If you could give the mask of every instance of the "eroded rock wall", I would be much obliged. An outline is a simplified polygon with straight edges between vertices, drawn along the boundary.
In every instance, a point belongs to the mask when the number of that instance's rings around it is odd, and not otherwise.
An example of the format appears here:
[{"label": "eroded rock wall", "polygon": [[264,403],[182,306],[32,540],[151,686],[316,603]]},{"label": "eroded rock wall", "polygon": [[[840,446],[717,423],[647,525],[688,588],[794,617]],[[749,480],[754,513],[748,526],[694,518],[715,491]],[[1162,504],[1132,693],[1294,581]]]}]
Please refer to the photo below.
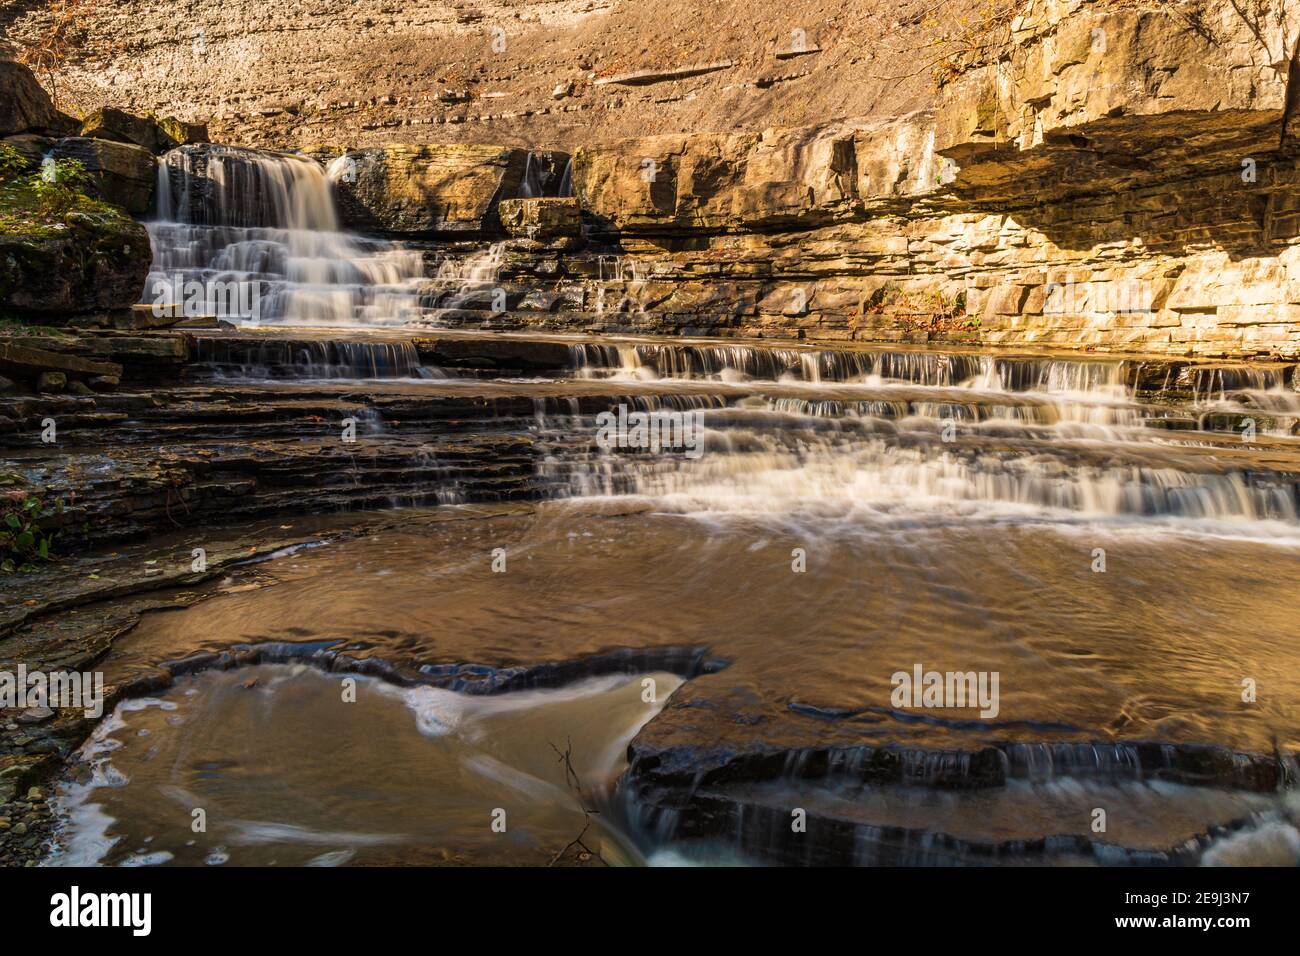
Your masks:
[{"label": "eroded rock wall", "polygon": [[904,340],[956,339],[982,343],[1160,351],[1184,354],[1298,354],[1300,179],[1293,140],[1283,128],[1286,71],[1277,67],[1276,53],[1294,40],[1258,35],[1226,5],[1209,6],[1218,19],[1197,29],[1167,6],[1128,7],[1056,0],[1028,4],[1002,61],[973,69],[946,87],[932,108],[885,121],[852,121],[800,130],[646,138],[577,150],[574,185],[594,234],[608,234],[645,263],[633,270],[640,284],[617,309],[657,311],[700,328],[722,294],[736,296],[711,325],[767,335]]},{"label": "eroded rock wall", "polygon": [[[1300,201],[1293,56],[1300,27],[1298,1],[1028,0],[987,25],[992,44],[948,58],[937,86],[922,49],[932,24],[900,7],[888,16],[866,3],[834,13],[798,3],[769,21],[774,31],[750,54],[726,54],[737,37],[738,8],[719,2],[709,44],[683,9],[675,44],[625,3],[431,8],[301,5],[290,29],[274,4],[258,14],[234,4],[208,33],[206,5],[194,11],[212,65],[203,74],[214,92],[253,81],[211,74],[238,42],[261,51],[260,91],[242,101],[262,103],[271,84],[322,95],[352,74],[354,45],[390,78],[417,73],[414,35],[472,46],[513,15],[530,39],[526,53],[507,27],[505,49],[476,53],[475,81],[436,93],[438,122],[410,123],[404,93],[352,112],[307,107],[213,118],[218,137],[306,148],[325,161],[347,153],[346,169],[333,170],[346,223],[367,231],[422,238],[512,236],[503,282],[533,283],[509,298],[527,306],[509,321],[541,327],[980,343],[1243,356],[1299,354],[1297,267]],[[121,84],[129,98],[186,115],[212,104],[191,89],[191,74],[155,68],[179,53],[157,41],[150,63],[111,58],[68,81],[78,91]],[[544,211],[522,199],[529,157],[519,142],[572,150],[571,178],[585,239],[540,224]],[[549,95],[589,117],[565,126],[551,112],[467,122],[505,75],[518,91],[550,83],[554,37],[588,74],[564,77]],[[798,111],[784,109],[783,81],[735,87],[734,79],[768,62],[809,68]],[[156,5],[125,2],[103,21],[130,38],[125,12],[183,27]],[[357,39],[307,65],[303,44],[357,26]],[[810,45],[792,50],[781,30],[816,13],[826,30],[805,30]],[[636,56],[611,33],[615,21],[641,28]],[[365,38],[386,26],[390,51],[378,60]],[[525,74],[493,72],[515,56],[534,72]],[[836,58],[862,37],[872,44],[847,62]],[[339,145],[319,147],[322,134],[339,134]],[[904,71],[885,82],[885,60]]]},{"label": "eroded rock wall", "polygon": [[[918,69],[910,48],[930,34],[920,29],[932,0],[783,0],[445,0],[200,0],[182,5],[166,0],[98,0],[82,16],[88,36],[84,59],[70,65],[59,85],[64,106],[88,112],[104,105],[210,121],[213,139],[238,145],[281,147],[290,143],[323,142],[355,147],[424,142],[500,143],[513,146],[562,148],[634,135],[816,124],[832,117],[919,108],[931,97],[931,70]],[[13,4],[11,35],[34,37],[46,21],[43,2]],[[981,9],[986,0],[953,0],[947,6],[954,17]]]}]

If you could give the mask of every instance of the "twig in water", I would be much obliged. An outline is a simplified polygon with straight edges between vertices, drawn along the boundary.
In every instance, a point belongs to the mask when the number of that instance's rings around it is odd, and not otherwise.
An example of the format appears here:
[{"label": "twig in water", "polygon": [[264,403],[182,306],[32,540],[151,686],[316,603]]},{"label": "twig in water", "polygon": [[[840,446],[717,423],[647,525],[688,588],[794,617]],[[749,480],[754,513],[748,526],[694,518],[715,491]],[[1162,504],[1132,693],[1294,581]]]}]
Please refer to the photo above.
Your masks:
[{"label": "twig in water", "polygon": [[579,805],[584,815],[584,825],[578,836],[560,849],[550,861],[547,866],[553,866],[572,848],[576,847],[599,860],[603,865],[609,865],[598,852],[594,851],[582,841],[591,825],[591,816],[600,812],[596,809],[588,806],[582,791],[580,780],[572,764],[572,745],[571,738],[566,738],[566,749],[562,752],[553,743],[549,744],[557,754],[560,762],[564,765],[566,782],[577,795]]}]

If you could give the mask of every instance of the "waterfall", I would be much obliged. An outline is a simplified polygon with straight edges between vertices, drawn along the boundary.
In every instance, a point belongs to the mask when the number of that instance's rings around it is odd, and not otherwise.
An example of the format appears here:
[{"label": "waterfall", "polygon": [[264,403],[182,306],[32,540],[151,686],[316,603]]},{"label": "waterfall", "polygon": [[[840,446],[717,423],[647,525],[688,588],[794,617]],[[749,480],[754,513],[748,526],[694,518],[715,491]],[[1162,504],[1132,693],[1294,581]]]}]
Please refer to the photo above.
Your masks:
[{"label": "waterfall", "polygon": [[[573,197],[572,178],[572,158],[562,153],[530,151],[527,155],[524,172],[519,189],[519,198]],[[562,158],[564,165],[559,165]]]},{"label": "waterfall", "polygon": [[530,151],[527,155],[525,169],[520,188],[520,198],[534,198],[543,196],[542,171],[540,162],[535,158],[535,154]]},{"label": "waterfall", "polygon": [[[687,466],[655,456],[605,452],[582,462],[551,460],[544,469],[579,495],[637,494],[657,499],[657,506],[704,514],[785,515],[812,509],[818,514],[913,520],[919,515],[1072,521],[1122,517],[1218,528],[1268,525],[1267,532],[1290,536],[1300,518],[1300,482],[1294,477],[1225,467],[1238,445],[1241,416],[1260,416],[1262,433],[1273,408],[1275,433],[1289,436],[1298,400],[1274,370],[1238,368],[1186,370],[1193,401],[1177,409],[1138,390],[1132,362],[898,349],[824,349],[735,344],[605,341],[571,345],[568,364],[575,378],[628,384],[623,402],[631,409],[686,408],[696,400],[719,399],[720,408],[703,403],[708,454]],[[645,394],[649,382],[662,393]]]},{"label": "waterfall", "polygon": [[186,313],[288,325],[397,325],[419,318],[426,281],[420,252],[341,232],[333,195],[323,168],[311,158],[222,146],[183,146],[166,154],[158,167],[157,218],[146,224],[154,256],[142,302],[185,309]]}]

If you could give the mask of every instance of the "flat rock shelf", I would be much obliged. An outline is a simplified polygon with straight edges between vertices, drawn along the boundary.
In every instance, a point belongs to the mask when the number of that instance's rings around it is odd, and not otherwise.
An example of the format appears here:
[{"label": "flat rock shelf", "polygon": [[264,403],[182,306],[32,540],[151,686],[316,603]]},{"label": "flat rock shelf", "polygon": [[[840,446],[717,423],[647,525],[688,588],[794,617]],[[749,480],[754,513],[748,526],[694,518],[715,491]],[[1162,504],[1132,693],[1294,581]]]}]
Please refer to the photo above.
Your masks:
[{"label": "flat rock shelf", "polygon": [[[1294,863],[1300,689],[1291,583],[1300,571],[1300,407],[1291,366],[995,351],[438,330],[268,329],[185,333],[187,359],[162,377],[101,395],[0,398],[7,468],[68,502],[60,520],[77,556],[30,575],[4,599],[0,664],[102,671],[110,715],[106,724],[69,709],[3,728],[0,780],[43,838],[26,851],[58,860],[627,863]],[[381,734],[380,761],[423,746],[460,781],[423,817],[391,820],[400,792],[376,794],[347,832],[326,826],[333,786],[298,763],[280,781],[308,798],[301,819],[239,805],[234,824],[197,843],[167,823],[196,785],[226,795],[267,786],[278,748],[344,720],[340,759]],[[922,669],[999,674],[998,712],[914,710],[892,700],[894,675]],[[606,447],[600,426],[619,412],[699,416],[699,450]],[[466,836],[484,787],[503,787],[534,825],[509,849]],[[302,705],[314,718],[249,752],[235,726]],[[558,714],[524,757],[500,755],[512,717]],[[614,694],[624,738],[577,731],[564,714],[602,706]],[[146,730],[156,746],[195,754],[168,775],[135,766]],[[578,766],[578,792],[527,762],[553,746]],[[358,724],[337,710],[344,678],[360,680]],[[40,442],[41,420],[60,422],[56,446]],[[597,803],[601,826],[571,846]],[[1108,808],[1105,832],[1092,828],[1095,807]],[[62,780],[36,804],[22,796]]]}]

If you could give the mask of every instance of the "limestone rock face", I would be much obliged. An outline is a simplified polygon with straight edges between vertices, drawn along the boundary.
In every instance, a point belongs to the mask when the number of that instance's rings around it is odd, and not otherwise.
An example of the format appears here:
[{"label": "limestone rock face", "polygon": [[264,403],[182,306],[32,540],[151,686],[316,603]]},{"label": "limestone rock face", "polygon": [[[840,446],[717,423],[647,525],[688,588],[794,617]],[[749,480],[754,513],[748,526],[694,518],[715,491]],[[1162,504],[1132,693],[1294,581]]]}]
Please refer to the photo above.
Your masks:
[{"label": "limestone rock face", "polygon": [[93,195],[107,202],[120,206],[133,215],[142,216],[149,211],[156,186],[156,162],[151,152],[144,147],[126,143],[80,137],[72,137],[58,141],[52,154],[57,158],[73,159],[82,162],[91,175]]},{"label": "limestone rock face", "polygon": [[576,236],[580,233],[581,223],[577,200],[572,197],[539,197],[519,199],[504,199],[498,205],[498,214],[502,225],[509,234],[516,237],[541,240],[559,236]]},{"label": "limestone rock face", "polygon": [[0,59],[0,137],[29,133],[53,135],[66,135],[76,129],[76,121],[57,110],[29,68],[10,60]]},{"label": "limestone rock face", "polygon": [[501,231],[496,209],[500,200],[519,197],[528,154],[521,150],[488,145],[397,145],[348,153],[330,165],[330,176],[337,188],[340,211],[346,225],[360,230],[400,236],[433,236],[441,234],[492,234]]},{"label": "limestone rock face", "polygon": [[839,128],[807,128],[790,130],[768,130],[760,134],[703,134],[632,139],[578,150],[574,160],[574,189],[597,230],[654,233],[682,231],[718,232],[816,226],[852,216],[857,208],[856,167],[853,132]]},{"label": "limestone rock face", "polygon": [[209,142],[206,125],[185,122],[173,117],[157,118],[136,116],[117,109],[105,107],[93,113],[82,123],[80,136],[84,137],[126,143],[140,146],[158,155],[180,146]]},{"label": "limestone rock face", "polygon": [[63,316],[92,311],[126,309],[140,298],[152,256],[148,236],[143,226],[120,213],[93,216],[71,215],[67,234],[55,237],[7,235],[0,237],[0,307],[10,311],[36,315]]},{"label": "limestone rock face", "polygon": [[[59,88],[84,111],[106,105],[207,119],[215,141],[280,149],[312,142],[343,142],[354,148],[393,143],[484,142],[538,149],[665,133],[810,125],[830,117],[864,115],[878,102],[900,111],[920,108],[932,93],[929,74],[907,68],[923,38],[916,14],[934,5],[917,0],[843,0],[831,10],[823,0],[792,0],[777,7],[746,0],[632,0],[519,4],[505,0],[478,0],[473,4],[416,0],[198,0],[179,5],[147,0],[91,4],[79,14],[90,36],[115,41],[68,65]],[[15,14],[10,34],[29,43],[50,25],[52,12],[43,4],[26,3]],[[949,0],[943,13],[954,20],[987,6],[987,0]],[[784,62],[796,27],[807,32],[805,52],[824,51]],[[755,82],[775,72],[783,78],[760,87]]]}]

